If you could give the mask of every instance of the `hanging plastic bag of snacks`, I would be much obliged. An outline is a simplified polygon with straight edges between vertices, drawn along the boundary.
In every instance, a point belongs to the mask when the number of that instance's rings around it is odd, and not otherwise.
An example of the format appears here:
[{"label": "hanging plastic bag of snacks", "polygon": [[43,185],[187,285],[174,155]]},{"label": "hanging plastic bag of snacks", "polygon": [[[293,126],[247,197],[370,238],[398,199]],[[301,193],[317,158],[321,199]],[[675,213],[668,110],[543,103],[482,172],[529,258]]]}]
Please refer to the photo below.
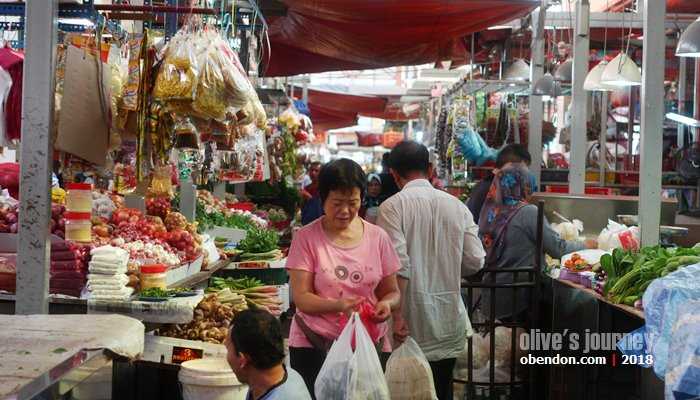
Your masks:
[{"label": "hanging plastic bag of snacks", "polygon": [[175,131],[175,148],[182,149],[199,149],[199,139],[198,132],[196,128],[188,117],[182,117],[176,121],[174,129]]},{"label": "hanging plastic bag of snacks", "polygon": [[203,58],[199,76],[195,98],[192,107],[196,113],[203,117],[218,120],[223,120],[226,114],[227,102],[224,90],[224,82],[220,66],[214,61],[214,50],[211,48]]},{"label": "hanging plastic bag of snacks", "polygon": [[165,58],[160,68],[155,82],[154,93],[155,98],[162,101],[175,100],[193,100],[195,95],[197,74],[198,69],[197,67],[196,56],[184,33],[181,33],[172,39],[168,45]]},{"label": "hanging plastic bag of snacks", "polygon": [[250,82],[241,70],[237,67],[234,59],[235,54],[224,40],[217,40],[215,45],[218,51],[212,53],[213,60],[219,65],[222,75],[224,83],[224,88],[230,104],[235,107],[240,108],[246,105],[251,99],[255,92]]},{"label": "hanging plastic bag of snacks", "polygon": [[161,165],[154,168],[148,194],[152,197],[172,197],[174,193],[172,182],[172,168],[167,164],[165,165]]}]

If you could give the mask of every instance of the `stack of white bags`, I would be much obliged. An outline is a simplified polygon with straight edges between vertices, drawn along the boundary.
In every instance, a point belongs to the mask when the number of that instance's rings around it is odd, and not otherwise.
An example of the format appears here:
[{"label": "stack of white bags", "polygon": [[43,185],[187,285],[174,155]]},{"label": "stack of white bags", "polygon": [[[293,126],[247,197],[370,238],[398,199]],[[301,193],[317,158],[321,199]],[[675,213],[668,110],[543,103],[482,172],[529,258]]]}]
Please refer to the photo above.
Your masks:
[{"label": "stack of white bags", "polygon": [[129,253],[121,248],[110,246],[103,246],[91,250],[91,260],[89,263],[88,286],[91,292],[91,298],[95,300],[128,300],[133,293],[135,289],[126,286],[130,280],[126,274],[129,257]]}]

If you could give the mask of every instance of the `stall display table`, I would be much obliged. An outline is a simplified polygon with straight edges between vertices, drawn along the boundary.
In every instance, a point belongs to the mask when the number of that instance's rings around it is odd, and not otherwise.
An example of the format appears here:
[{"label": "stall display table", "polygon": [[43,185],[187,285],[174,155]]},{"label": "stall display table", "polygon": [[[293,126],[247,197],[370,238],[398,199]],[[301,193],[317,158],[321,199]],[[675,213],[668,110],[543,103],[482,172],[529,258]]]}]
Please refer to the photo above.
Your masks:
[{"label": "stall display table", "polygon": [[144,352],[144,325],[135,319],[116,315],[36,315],[26,316],[0,315],[0,363],[0,399],[30,399],[43,394],[65,394],[80,382],[79,375],[85,377],[85,370],[96,371],[109,363],[113,355],[134,359]]}]

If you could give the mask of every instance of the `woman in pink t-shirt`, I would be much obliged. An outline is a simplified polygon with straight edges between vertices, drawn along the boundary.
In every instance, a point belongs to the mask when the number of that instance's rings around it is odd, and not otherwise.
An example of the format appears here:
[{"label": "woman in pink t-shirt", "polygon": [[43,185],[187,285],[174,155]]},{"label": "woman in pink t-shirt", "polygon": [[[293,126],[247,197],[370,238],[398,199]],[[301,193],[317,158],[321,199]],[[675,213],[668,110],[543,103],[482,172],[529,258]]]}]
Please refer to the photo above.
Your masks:
[{"label": "woman in pink t-shirt", "polygon": [[293,240],[286,266],[289,272],[292,295],[297,308],[297,313],[292,323],[289,340],[291,367],[301,374],[310,392],[314,394],[314,384],[331,343],[340,335],[346,316],[366,301],[375,308],[372,319],[379,334],[378,346],[385,352],[391,352],[389,340],[384,340],[388,329],[385,321],[390,317],[392,310],[399,306],[400,296],[395,273],[400,269],[400,262],[388,235],[380,228],[362,220],[358,214],[366,188],[366,177],[360,166],[349,159],[340,159],[325,165],[319,174],[319,190],[325,215],[298,231]]}]

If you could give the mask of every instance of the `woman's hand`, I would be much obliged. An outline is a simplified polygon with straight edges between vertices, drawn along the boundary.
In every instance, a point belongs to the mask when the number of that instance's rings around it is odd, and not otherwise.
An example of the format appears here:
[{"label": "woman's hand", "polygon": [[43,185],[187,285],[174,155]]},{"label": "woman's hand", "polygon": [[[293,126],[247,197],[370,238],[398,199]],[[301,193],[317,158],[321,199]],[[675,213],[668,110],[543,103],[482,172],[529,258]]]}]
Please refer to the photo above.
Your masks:
[{"label": "woman's hand", "polygon": [[360,297],[352,297],[350,298],[343,298],[336,300],[336,311],[342,313],[349,314],[357,308],[361,303],[365,301],[365,299]]},{"label": "woman's hand", "polygon": [[392,311],[390,302],[386,301],[379,301],[375,307],[375,312],[373,318],[375,322],[380,323],[386,321],[391,315]]}]

